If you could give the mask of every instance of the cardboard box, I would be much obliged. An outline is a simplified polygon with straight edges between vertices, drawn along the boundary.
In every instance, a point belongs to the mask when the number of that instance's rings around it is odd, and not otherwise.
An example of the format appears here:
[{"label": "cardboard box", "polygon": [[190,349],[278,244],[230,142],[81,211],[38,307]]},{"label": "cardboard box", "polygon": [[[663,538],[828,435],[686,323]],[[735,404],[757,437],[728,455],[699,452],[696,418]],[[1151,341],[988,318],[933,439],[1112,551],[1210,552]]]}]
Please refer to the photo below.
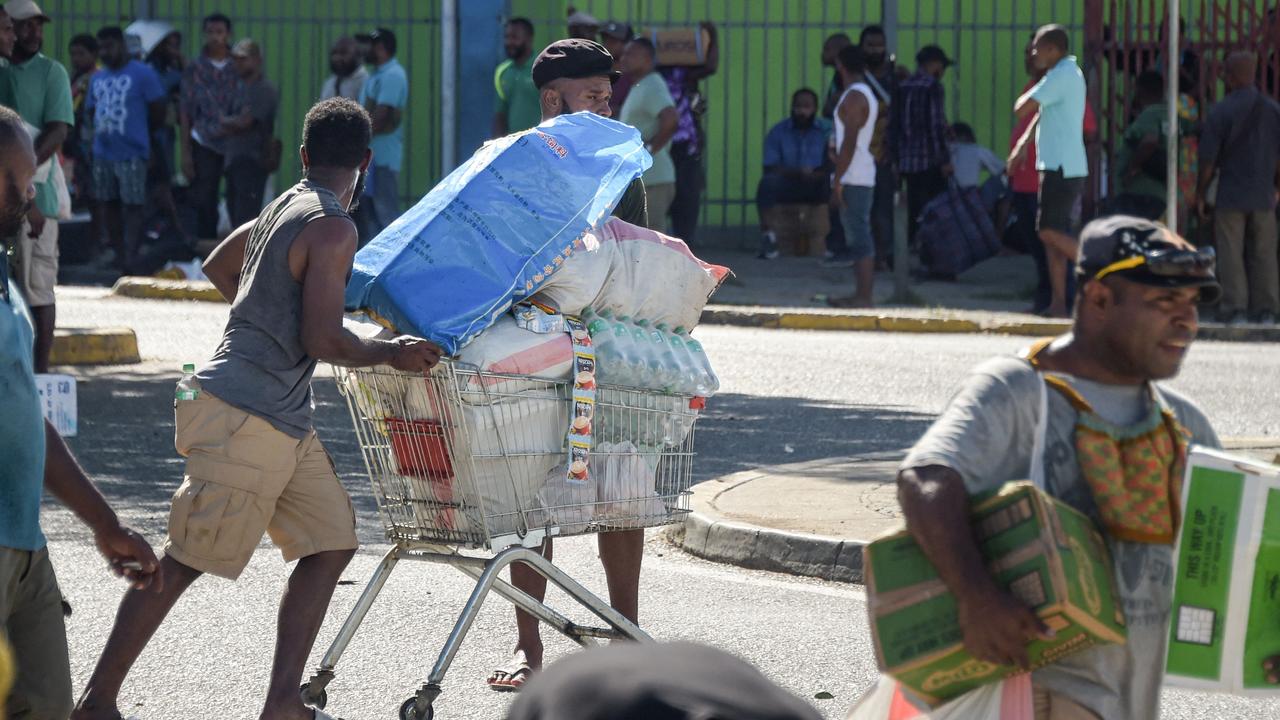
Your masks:
[{"label": "cardboard box", "polygon": [[[973,504],[972,519],[979,547],[997,583],[1030,606],[1057,635],[1052,641],[1034,641],[1027,647],[1034,668],[1098,644],[1126,642],[1124,619],[1115,595],[1111,561],[1102,538],[1089,518],[1024,482],[1007,485],[1000,493]],[[912,537],[905,530],[875,540],[864,548],[864,564],[868,595],[868,611],[879,667],[925,701],[934,705],[1020,671],[1014,667],[981,661],[965,651],[956,601]]]},{"label": "cardboard box", "polygon": [[649,29],[643,35],[655,45],[658,65],[665,66],[692,66],[701,65],[706,62],[706,54],[711,42],[710,32],[700,27],[665,29]]},{"label": "cardboard box", "polygon": [[76,379],[72,376],[61,374],[35,374],[36,385],[44,416],[63,437],[73,437],[77,434],[78,416]]},{"label": "cardboard box", "polygon": [[1279,687],[1267,684],[1261,665],[1264,658],[1280,654],[1280,467],[1197,447],[1191,451],[1183,491],[1183,519],[1176,551],[1174,587],[1166,682],[1174,685],[1246,695],[1280,695]]}]

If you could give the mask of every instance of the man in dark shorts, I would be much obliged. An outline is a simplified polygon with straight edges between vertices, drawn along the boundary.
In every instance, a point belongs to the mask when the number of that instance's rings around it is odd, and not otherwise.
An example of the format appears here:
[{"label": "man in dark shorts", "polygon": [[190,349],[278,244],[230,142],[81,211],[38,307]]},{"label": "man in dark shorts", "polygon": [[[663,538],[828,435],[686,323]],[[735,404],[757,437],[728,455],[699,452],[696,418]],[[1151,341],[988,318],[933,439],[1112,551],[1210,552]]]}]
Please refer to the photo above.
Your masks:
[{"label": "man in dark shorts", "polygon": [[1051,301],[1044,314],[1050,317],[1069,317],[1066,292],[1068,267],[1076,254],[1074,223],[1075,209],[1082,194],[1088,173],[1088,164],[1083,141],[1083,128],[1086,100],[1085,80],[1075,57],[1069,54],[1069,35],[1061,25],[1047,25],[1038,30],[1033,42],[1033,62],[1046,73],[1039,82],[1017,100],[1013,111],[1019,120],[1030,115],[1037,115],[1011,153],[1008,166],[1011,172],[1025,161],[1027,148],[1034,132],[1037,166],[1041,176],[1037,232],[1046,249],[1051,285]]},{"label": "man in dark shorts", "polygon": [[313,428],[311,380],[318,359],[350,367],[389,365],[405,372],[426,372],[439,361],[439,348],[419,338],[361,339],[342,327],[344,291],[357,247],[357,230],[349,214],[370,163],[371,120],[360,104],[336,97],[314,105],[305,118],[301,154],[304,178],[267,206],[258,219],[237,229],[205,260],[204,271],[232,307],[223,341],[210,362],[182,383],[197,396],[176,402],[175,446],[187,458],[186,475],[173,500],[162,568],[166,581],[161,593],[128,592],[102,656],[72,717],[78,720],[118,720],[118,693],[129,670],[183,592],[204,572],[234,580],[249,562],[265,531],[279,547],[287,563],[297,560],[280,607],[275,659],[261,720],[324,720],[330,716],[303,704],[297,687],[337,581],[357,548],[354,514],[349,498]]},{"label": "man in dark shorts", "polygon": [[[532,71],[533,80],[539,90],[543,121],[564,114],[587,111],[609,118],[612,114],[609,103],[613,83],[620,75],[613,68],[613,58],[603,46],[593,41],[572,38],[552,43],[535,60]],[[600,532],[598,539],[600,558],[605,571],[612,607],[633,622],[637,621],[640,572],[644,539],[643,529]],[[487,682],[495,691],[514,691],[522,687],[532,673],[542,668],[543,650],[538,619],[517,609],[518,640],[511,663],[493,670]],[[649,222],[643,181],[638,176],[628,187],[613,213],[615,217],[642,228]],[[540,601],[545,596],[546,578],[530,568],[516,562],[511,566],[512,584]],[[548,538],[541,549],[545,557],[552,558],[552,540]]]}]

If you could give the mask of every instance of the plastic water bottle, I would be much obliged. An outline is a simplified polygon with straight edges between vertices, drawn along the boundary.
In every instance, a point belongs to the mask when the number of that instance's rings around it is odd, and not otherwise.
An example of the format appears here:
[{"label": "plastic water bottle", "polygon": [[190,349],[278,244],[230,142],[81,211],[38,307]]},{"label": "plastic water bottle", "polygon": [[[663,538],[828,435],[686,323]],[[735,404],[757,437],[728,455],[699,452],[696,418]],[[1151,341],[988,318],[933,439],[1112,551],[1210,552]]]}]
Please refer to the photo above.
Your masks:
[{"label": "plastic water bottle", "polygon": [[659,324],[650,331],[650,335],[654,350],[657,367],[657,376],[661,385],[660,390],[671,393],[678,393],[681,382],[681,364],[670,342],[676,339],[666,329],[665,324]]},{"label": "plastic water bottle", "polygon": [[195,365],[189,363],[183,365],[183,375],[178,384],[175,391],[175,400],[180,401],[196,400],[199,394],[199,389],[194,381]]},{"label": "plastic water bottle", "polygon": [[629,317],[623,316],[613,320],[612,328],[614,341],[611,348],[617,369],[613,383],[624,386],[635,386],[638,382],[638,375],[640,364],[632,326]]},{"label": "plastic water bottle", "polygon": [[643,381],[640,386],[654,390],[663,390],[666,379],[666,375],[663,364],[660,334],[655,334],[653,329],[649,327],[648,320],[638,320],[636,324],[636,331],[635,336],[641,348],[640,355],[643,362]]},{"label": "plastic water bottle", "polygon": [[662,361],[667,377],[667,381],[664,389],[668,392],[685,395],[691,393],[691,385],[689,381],[688,370],[690,363],[685,350],[683,340],[668,330],[666,324],[658,324],[654,331],[660,334],[663,348]]},{"label": "plastic water bottle", "polygon": [[[684,338],[685,328],[676,328],[674,332],[667,332],[667,345],[671,359],[669,363],[675,368],[675,386],[671,391],[686,395],[698,395],[698,362],[690,353]],[[665,325],[657,325],[661,330],[666,331]]]},{"label": "plastic water bottle", "polygon": [[[626,322],[632,338],[631,351],[631,357],[634,376],[634,386],[644,388],[650,388],[654,386],[650,362],[651,354],[651,343],[649,339],[647,329],[638,322]],[[623,318],[625,322],[630,318]]]},{"label": "plastic water bottle", "polygon": [[603,317],[596,317],[588,327],[594,345],[601,381],[611,384],[625,384],[630,370],[625,357],[625,348],[622,341],[629,340],[629,334],[615,332],[615,324]]},{"label": "plastic water bottle", "polygon": [[700,343],[686,333],[682,338],[686,346],[695,362],[695,366],[698,370],[698,382],[695,394],[702,397],[710,396],[719,390],[720,384]]}]

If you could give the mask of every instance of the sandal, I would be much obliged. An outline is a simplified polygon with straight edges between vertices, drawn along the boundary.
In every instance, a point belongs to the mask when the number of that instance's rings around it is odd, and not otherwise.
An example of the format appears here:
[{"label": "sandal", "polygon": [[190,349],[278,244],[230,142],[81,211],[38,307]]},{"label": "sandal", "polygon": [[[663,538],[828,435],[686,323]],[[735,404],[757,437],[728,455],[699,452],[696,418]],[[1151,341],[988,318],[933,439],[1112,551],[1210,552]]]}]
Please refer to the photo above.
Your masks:
[{"label": "sandal", "polygon": [[518,692],[533,674],[533,670],[527,661],[523,652],[517,652],[509,665],[495,669],[486,682],[489,688],[496,692]]}]

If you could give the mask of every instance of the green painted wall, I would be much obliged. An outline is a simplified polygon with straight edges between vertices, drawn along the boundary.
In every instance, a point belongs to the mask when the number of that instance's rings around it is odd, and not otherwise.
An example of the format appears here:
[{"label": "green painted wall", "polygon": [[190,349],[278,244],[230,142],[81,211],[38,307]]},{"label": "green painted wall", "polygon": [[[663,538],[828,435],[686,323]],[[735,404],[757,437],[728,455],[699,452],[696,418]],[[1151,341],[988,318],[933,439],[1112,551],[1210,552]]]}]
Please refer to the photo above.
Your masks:
[{"label": "green painted wall", "polygon": [[[819,62],[821,40],[833,32],[846,31],[855,37],[863,26],[881,20],[882,0],[574,0],[573,4],[603,20],[618,19],[642,26],[687,26],[708,18],[720,26],[722,51],[720,73],[705,82],[708,180],[705,225],[754,226],[753,196],[760,171],[762,137],[770,126],[787,115],[790,93],[804,85],[823,91],[831,75]],[[384,25],[397,32],[412,88],[407,114],[406,170],[401,179],[405,199],[416,199],[440,178],[439,95],[439,1],[429,0],[151,0],[152,17],[171,21],[186,33],[189,53],[197,49],[200,17],[217,9],[235,20],[235,37],[253,37],[264,44],[268,76],[282,88],[282,109],[277,130],[287,147],[298,146],[301,120],[327,74],[327,47],[337,35]],[[982,142],[1001,152],[1007,147],[1013,101],[1025,81],[1021,65],[1022,46],[1036,26],[1050,21],[1067,24],[1082,45],[1085,0],[896,0],[899,35],[895,50],[908,67],[917,48],[931,42],[943,46],[957,62],[946,77],[949,119],[970,122]],[[65,61],[67,41],[72,34],[130,20],[141,0],[45,0],[56,17],[45,43],[51,54]],[[527,16],[535,22],[539,47],[565,35],[565,0],[509,0],[511,14]],[[491,67],[460,69],[468,77],[491,78]],[[1110,0],[1131,11],[1135,2],[1146,8],[1151,0]],[[296,178],[296,162],[281,171],[285,182]]]},{"label": "green painted wall", "polygon": [[[820,45],[829,34],[846,31],[855,39],[864,25],[881,22],[881,0],[683,0],[579,0],[573,5],[603,21],[615,19],[641,26],[684,26],[709,18],[720,27],[721,61],[719,74],[703,83],[710,107],[706,116],[708,187],[705,217],[706,225],[749,226],[756,222],[753,198],[761,170],[762,140],[769,127],[788,115],[790,94],[804,85],[824,93],[832,72],[820,66]],[[1022,47],[1030,33],[1040,24],[1054,21],[1083,28],[1083,0],[897,0],[899,36],[895,48],[901,63],[913,68],[915,50],[929,43],[941,45],[958,63],[947,75],[948,116],[953,121],[964,120],[974,126],[981,141],[1001,152],[1007,147],[1012,104],[1025,79],[1022,67]],[[554,0],[511,0],[512,14],[529,16],[536,23],[538,44],[565,36],[565,3]]]},{"label": "green painted wall", "polygon": [[[427,0],[166,0],[150,0],[151,18],[169,22],[183,33],[186,52],[190,59],[199,53],[201,18],[218,11],[232,18],[234,39],[253,38],[263,45],[266,76],[281,90],[281,107],[276,130],[287,150],[276,187],[295,182],[300,171],[295,149],[301,144],[302,117],[314,102],[328,73],[328,49],[337,36],[387,27],[397,34],[399,60],[406,68],[411,84],[410,105],[405,114],[405,170],[400,177],[403,196],[414,202],[440,178],[439,105],[439,77],[440,55],[438,3]],[[66,63],[68,42],[72,36],[110,24],[128,26],[144,3],[128,0],[45,0],[46,9],[55,19],[46,29],[46,53]]]}]

